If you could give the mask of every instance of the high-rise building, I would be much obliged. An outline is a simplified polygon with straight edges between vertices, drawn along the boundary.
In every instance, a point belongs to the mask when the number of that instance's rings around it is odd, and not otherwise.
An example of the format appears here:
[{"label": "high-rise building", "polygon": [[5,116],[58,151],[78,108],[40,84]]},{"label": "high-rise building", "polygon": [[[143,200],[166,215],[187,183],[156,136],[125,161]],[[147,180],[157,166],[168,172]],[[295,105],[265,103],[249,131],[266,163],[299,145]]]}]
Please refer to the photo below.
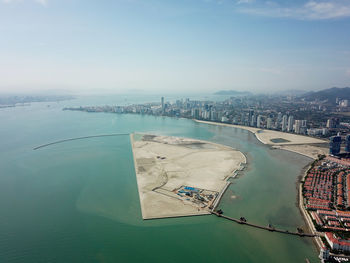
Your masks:
[{"label": "high-rise building", "polygon": [[288,121],[288,125],[287,130],[288,132],[292,132],[293,130],[294,121],[294,117],[293,116],[289,116]]},{"label": "high-rise building", "polygon": [[269,117],[268,119],[267,117],[267,121],[266,128],[268,129],[272,129],[272,126],[273,122],[271,117]]},{"label": "high-rise building", "polygon": [[200,114],[198,113],[200,112],[198,108],[194,108],[192,109],[191,110],[191,117],[195,119],[199,119]]},{"label": "high-rise building", "polygon": [[342,100],[341,104],[339,105],[342,107],[348,107],[349,103],[348,104],[348,100]]},{"label": "high-rise building", "polygon": [[228,122],[229,119],[225,116],[222,116],[221,118],[221,122]]},{"label": "high-rise building", "polygon": [[306,134],[307,126],[307,120],[301,120],[301,126],[299,134]]},{"label": "high-rise building", "polygon": [[277,119],[278,122],[280,123],[282,120],[282,113],[280,112],[278,112]]},{"label": "high-rise building", "polygon": [[286,131],[287,129],[287,115],[284,115],[282,119],[282,131]]},{"label": "high-rise building", "polygon": [[218,112],[217,114],[216,110],[212,109],[210,112],[210,120],[213,121],[217,121],[218,119]]},{"label": "high-rise building", "polygon": [[345,139],[345,150],[346,152],[350,152],[350,134],[348,134]]},{"label": "high-rise building", "polygon": [[257,120],[257,128],[261,128],[262,126],[262,115],[258,115]]},{"label": "high-rise building", "polygon": [[161,107],[164,112],[164,105],[165,107],[164,102],[164,97],[161,97]]},{"label": "high-rise building", "polygon": [[250,126],[255,127],[256,127],[257,119],[257,117],[254,113],[251,117],[250,122]]},{"label": "high-rise building", "polygon": [[326,127],[329,128],[335,128],[335,120],[331,118],[327,120],[327,124]]},{"label": "high-rise building", "polygon": [[330,139],[329,153],[333,155],[336,155],[340,153],[341,145],[341,136],[332,136]]},{"label": "high-rise building", "polygon": [[244,125],[246,120],[245,117],[245,115],[242,111],[241,116],[241,124],[243,124]]},{"label": "high-rise building", "polygon": [[302,121],[303,120],[295,120],[295,133],[300,134],[301,133]]}]

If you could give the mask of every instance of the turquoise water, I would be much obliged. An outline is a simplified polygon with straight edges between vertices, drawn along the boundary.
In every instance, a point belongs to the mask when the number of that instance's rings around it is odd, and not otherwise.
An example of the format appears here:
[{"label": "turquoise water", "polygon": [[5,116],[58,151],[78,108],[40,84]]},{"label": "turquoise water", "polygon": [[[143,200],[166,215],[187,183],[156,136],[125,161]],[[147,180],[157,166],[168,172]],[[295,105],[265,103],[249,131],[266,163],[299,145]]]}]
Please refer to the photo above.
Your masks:
[{"label": "turquoise water", "polygon": [[306,256],[312,262],[317,262],[317,252],[310,239],[295,237],[249,228],[212,216],[205,216],[143,221],[141,216],[129,136],[96,138],[61,143],[33,151],[36,146],[58,140],[97,134],[141,132],[188,137],[213,141],[235,147],[247,155],[250,167],[238,178],[233,180],[220,205],[228,216],[245,216],[249,221],[265,225],[271,223],[284,229],[293,230],[304,223],[296,206],[296,180],[301,170],[310,160],[292,153],[270,149],[262,145],[249,132],[238,129],[201,124],[189,120],[147,116],[61,111],[64,105],[85,105],[104,104],[122,104],[126,98],[89,98],[59,103],[36,103],[28,107],[0,109],[0,262],[203,262],[305,262]]}]

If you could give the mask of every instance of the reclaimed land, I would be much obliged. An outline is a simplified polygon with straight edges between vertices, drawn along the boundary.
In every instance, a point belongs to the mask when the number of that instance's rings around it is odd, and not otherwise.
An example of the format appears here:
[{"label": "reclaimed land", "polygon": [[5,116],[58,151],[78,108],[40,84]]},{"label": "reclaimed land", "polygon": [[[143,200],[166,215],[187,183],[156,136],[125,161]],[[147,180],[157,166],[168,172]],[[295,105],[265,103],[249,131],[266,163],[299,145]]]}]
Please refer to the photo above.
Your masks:
[{"label": "reclaimed land", "polygon": [[[228,178],[234,175],[237,170],[242,169],[242,164],[246,164],[246,158],[242,153],[230,147],[208,142],[191,139],[165,136],[160,136],[141,134],[131,134],[131,140],[137,181],[142,215],[143,219],[149,219],[173,217],[200,215],[210,214],[213,207],[220,197],[220,192],[224,191]],[[217,193],[214,199],[210,201],[211,207],[203,201],[188,197],[179,193],[177,189],[184,189],[185,186],[198,189],[202,192]]]},{"label": "reclaimed land", "polygon": [[300,154],[308,157],[313,159],[317,159],[319,155],[326,155],[328,151],[327,146],[326,148],[327,143],[326,141],[307,136],[300,135],[277,131],[270,130],[238,125],[220,123],[205,121],[195,120],[196,122],[214,125],[232,127],[247,130],[253,133],[260,142],[273,148],[286,150]]}]

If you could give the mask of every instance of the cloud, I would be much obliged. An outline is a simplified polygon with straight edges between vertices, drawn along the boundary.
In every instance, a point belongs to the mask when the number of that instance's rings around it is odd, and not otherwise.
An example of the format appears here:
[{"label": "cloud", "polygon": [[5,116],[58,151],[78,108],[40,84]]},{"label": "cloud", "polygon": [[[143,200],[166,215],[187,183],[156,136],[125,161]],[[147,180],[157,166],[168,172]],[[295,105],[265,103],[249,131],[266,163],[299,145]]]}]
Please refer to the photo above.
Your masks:
[{"label": "cloud", "polygon": [[346,71],[346,75],[350,76],[350,68]]},{"label": "cloud", "polygon": [[279,4],[276,2],[264,2],[263,4],[257,5],[251,7],[239,8],[238,11],[242,13],[264,16],[272,17],[289,18],[303,20],[321,20],[343,18],[350,17],[350,1],[346,0],[320,1],[311,0],[297,6],[287,6]]},{"label": "cloud", "polygon": [[42,5],[47,6],[47,0],[36,0],[34,1]]},{"label": "cloud", "polygon": [[44,6],[47,6],[48,2],[48,0],[2,0],[2,3],[9,4],[14,3],[23,2],[27,1],[25,2],[31,1],[35,2]]},{"label": "cloud", "polygon": [[281,70],[277,68],[274,68],[264,67],[259,69],[261,72],[268,73],[276,75],[280,75],[281,74]]},{"label": "cloud", "polygon": [[240,4],[250,4],[254,2],[256,0],[239,0],[235,3]]}]

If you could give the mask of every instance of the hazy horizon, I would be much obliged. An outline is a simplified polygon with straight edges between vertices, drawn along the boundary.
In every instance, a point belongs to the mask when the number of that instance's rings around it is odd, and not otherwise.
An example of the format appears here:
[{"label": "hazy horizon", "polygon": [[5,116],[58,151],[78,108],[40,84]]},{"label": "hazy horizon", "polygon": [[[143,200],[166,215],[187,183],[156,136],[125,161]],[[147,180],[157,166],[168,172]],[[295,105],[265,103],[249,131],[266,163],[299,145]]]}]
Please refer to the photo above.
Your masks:
[{"label": "hazy horizon", "polygon": [[37,93],[63,91],[75,94],[102,93],[106,94],[137,93],[168,94],[191,93],[211,93],[221,90],[248,91],[258,93],[291,90],[319,90],[334,87],[345,87],[350,85],[350,2],[346,0],[322,1],[293,1],[225,0],[158,1],[120,0],[116,1],[20,0],[0,0],[0,31],[2,40],[0,44],[0,93]]}]

